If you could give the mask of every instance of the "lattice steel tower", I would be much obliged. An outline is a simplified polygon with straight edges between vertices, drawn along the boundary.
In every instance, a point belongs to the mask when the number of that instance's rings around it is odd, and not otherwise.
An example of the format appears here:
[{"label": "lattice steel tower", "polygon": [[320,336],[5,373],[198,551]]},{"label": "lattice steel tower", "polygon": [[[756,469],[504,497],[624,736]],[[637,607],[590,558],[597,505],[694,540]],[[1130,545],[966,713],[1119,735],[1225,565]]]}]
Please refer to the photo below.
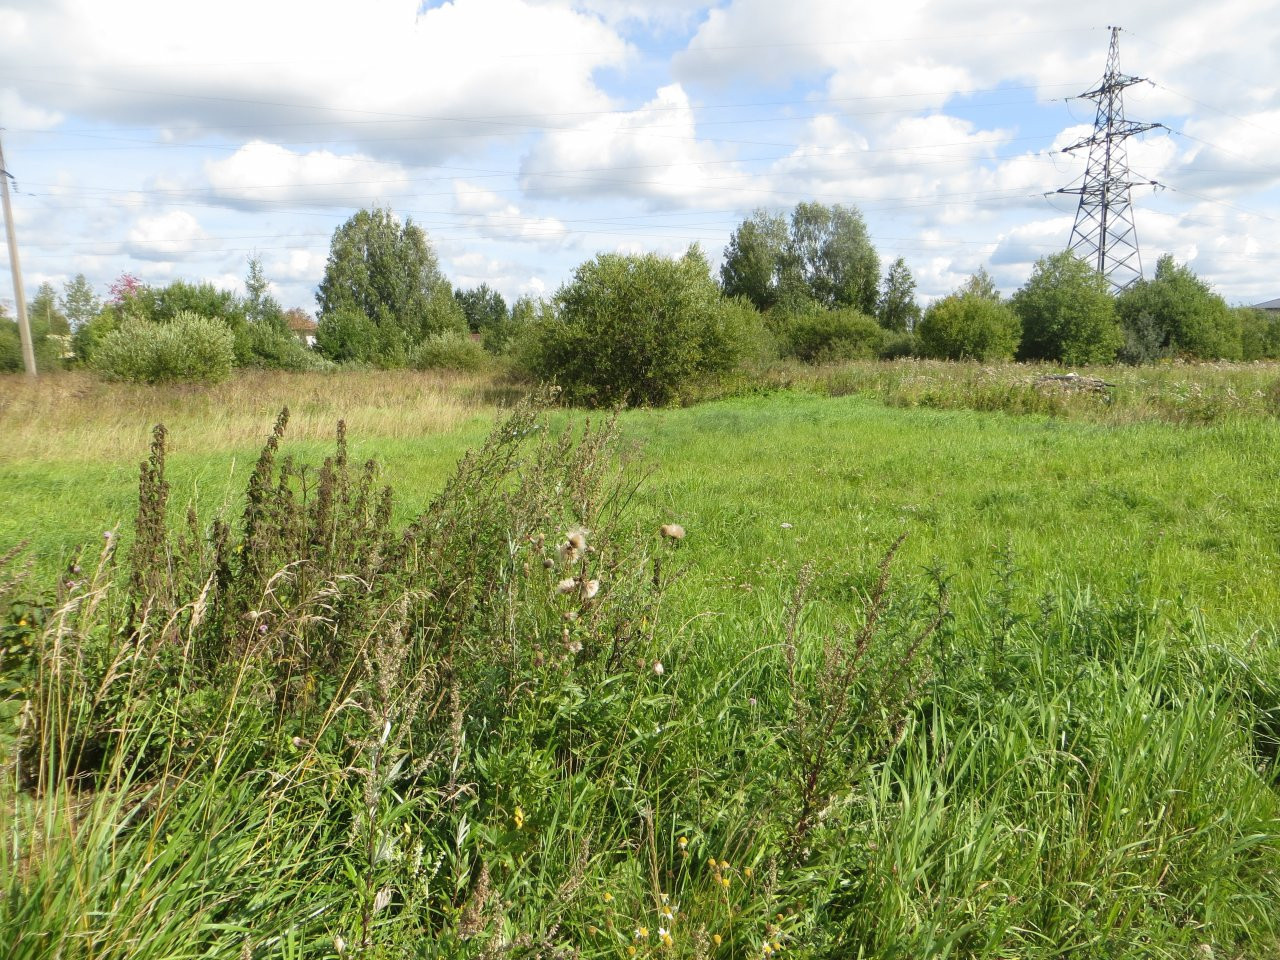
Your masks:
[{"label": "lattice steel tower", "polygon": [[1058,189],[1058,193],[1078,195],[1080,199],[1068,247],[1106,276],[1114,292],[1121,291],[1142,277],[1142,268],[1130,197],[1131,186],[1143,184],[1159,185],[1154,181],[1131,181],[1124,141],[1131,136],[1164,125],[1157,123],[1141,123],[1125,119],[1122,90],[1145,79],[1121,74],[1118,67],[1118,27],[1110,27],[1111,37],[1105,74],[1099,86],[1078,98],[1097,101],[1097,108],[1093,134],[1062,150],[1069,152],[1089,147],[1086,170],[1080,187]]}]

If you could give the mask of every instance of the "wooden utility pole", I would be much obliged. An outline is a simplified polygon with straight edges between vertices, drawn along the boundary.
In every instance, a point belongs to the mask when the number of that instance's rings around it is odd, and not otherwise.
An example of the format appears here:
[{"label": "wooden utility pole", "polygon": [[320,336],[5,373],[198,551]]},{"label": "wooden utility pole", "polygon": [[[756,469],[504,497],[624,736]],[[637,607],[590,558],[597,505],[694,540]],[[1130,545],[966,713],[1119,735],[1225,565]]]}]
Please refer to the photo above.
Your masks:
[{"label": "wooden utility pole", "polygon": [[26,305],[21,276],[21,271],[10,200],[8,181],[11,177],[5,164],[2,143],[0,141],[0,198],[2,198],[17,315],[25,372],[34,377],[37,373],[32,339],[26,309]]}]

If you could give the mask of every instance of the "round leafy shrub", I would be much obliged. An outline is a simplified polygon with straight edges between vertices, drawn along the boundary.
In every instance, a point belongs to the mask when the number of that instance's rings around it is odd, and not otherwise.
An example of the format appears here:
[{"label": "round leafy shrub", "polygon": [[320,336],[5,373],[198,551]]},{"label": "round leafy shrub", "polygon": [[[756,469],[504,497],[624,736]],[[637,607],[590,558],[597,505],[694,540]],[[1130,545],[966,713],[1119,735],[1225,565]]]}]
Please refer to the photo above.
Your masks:
[{"label": "round leafy shrub", "polygon": [[789,354],[806,363],[827,363],[847,360],[876,358],[887,340],[887,332],[877,321],[855,309],[837,310],[810,310],[789,315],[783,319],[780,332]]},{"label": "round leafy shrub", "polygon": [[489,359],[481,343],[469,337],[450,332],[426,338],[410,352],[408,365],[415,370],[440,370],[473,371],[483,368]]},{"label": "round leafy shrub", "polygon": [[292,371],[316,371],[332,368],[331,364],[315,351],[308,349],[294,334],[266,323],[248,323],[233,332],[237,366]]},{"label": "round leafy shrub", "polygon": [[1117,321],[1115,306],[1106,278],[1070,250],[1040,258],[1025,284],[1014,294],[1011,304],[1022,324],[1022,339],[1019,351],[1020,359],[1056,361],[1068,364],[1107,364],[1113,362],[1125,341]]},{"label": "round leafy shrub", "polygon": [[119,327],[102,337],[93,353],[92,364],[107,379],[149,383],[176,381],[216,382],[228,378],[234,362],[234,334],[223,323],[189,312],[181,312],[167,323],[151,323],[133,318],[125,320]]},{"label": "round leafy shrub", "polygon": [[316,329],[316,348],[323,356],[336,363],[355,364],[373,363],[377,359],[383,333],[371,319],[357,308],[346,306],[340,306],[321,316]]},{"label": "round leafy shrub", "polygon": [[737,301],[723,299],[701,251],[695,247],[678,260],[655,255],[602,254],[578,267],[572,280],[557,293],[555,309],[542,312],[520,357],[529,374],[559,383],[567,400],[588,405],[639,404],[665,405],[679,398],[699,380],[728,372],[740,364],[762,340],[760,315]]},{"label": "round leafy shrub", "polygon": [[1021,326],[1017,315],[1006,305],[991,298],[972,293],[952,295],[934,302],[926,311],[917,329],[921,353],[925,356],[940,359],[1011,360],[1021,338]]},{"label": "round leafy shrub", "polygon": [[1242,355],[1241,317],[1186,265],[1178,265],[1169,254],[1158,259],[1154,279],[1136,282],[1117,298],[1116,307],[1121,323],[1127,331],[1143,331],[1150,339],[1153,332],[1159,349],[1175,356],[1197,359],[1240,359]]}]

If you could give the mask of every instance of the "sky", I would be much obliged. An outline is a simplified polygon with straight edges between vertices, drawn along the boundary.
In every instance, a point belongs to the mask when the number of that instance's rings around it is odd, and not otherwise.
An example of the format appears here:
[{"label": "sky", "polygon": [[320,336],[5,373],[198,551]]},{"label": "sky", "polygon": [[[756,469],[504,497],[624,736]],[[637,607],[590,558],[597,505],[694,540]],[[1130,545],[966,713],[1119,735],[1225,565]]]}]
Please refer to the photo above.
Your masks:
[{"label": "sky", "polygon": [[[1123,92],[1127,118],[1164,126],[1125,141],[1132,179],[1161,185],[1134,187],[1132,201],[1145,274],[1165,252],[1188,264],[1232,304],[1280,298],[1280,0],[1223,0],[1218,4],[1036,0],[1001,6],[982,0],[909,0],[873,5],[837,0],[723,0],[714,4],[653,0],[364,0],[224,0],[216,4],[145,0],[0,0],[0,123],[26,291],[84,273],[101,294],[124,271],[155,285],[181,279],[242,291],[248,257],[258,255],[281,305],[313,311],[333,231],[360,207],[383,206],[423,226],[455,287],[489,284],[508,298],[553,295],[579,264],[603,251],[678,253],[697,242],[717,266],[734,227],[758,208],[786,211],[806,199],[857,206],[886,268],[900,255],[911,269],[923,302],[951,292],[982,266],[1007,296],[1026,280],[1035,261],[1068,245],[1078,198],[1055,191],[1079,185],[1088,153],[1062,150],[1092,133],[1095,105],[1075,97],[1096,87],[1104,73],[1111,25],[1119,25],[1120,71],[1144,79]],[[0,302],[14,302],[8,272],[0,270]]]}]

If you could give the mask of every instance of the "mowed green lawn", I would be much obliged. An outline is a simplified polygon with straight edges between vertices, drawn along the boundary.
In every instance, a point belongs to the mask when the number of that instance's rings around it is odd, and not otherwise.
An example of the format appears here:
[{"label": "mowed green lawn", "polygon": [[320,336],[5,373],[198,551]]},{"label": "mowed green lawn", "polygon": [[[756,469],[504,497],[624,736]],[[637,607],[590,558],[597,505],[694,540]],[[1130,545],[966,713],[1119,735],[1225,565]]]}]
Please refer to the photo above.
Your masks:
[{"label": "mowed green lawn", "polygon": [[[840,608],[866,589],[877,559],[900,533],[908,534],[897,569],[904,576],[937,566],[950,577],[960,618],[1010,570],[1024,598],[1075,580],[1113,598],[1135,591],[1144,602],[1166,601],[1177,616],[1202,612],[1210,626],[1242,636],[1280,621],[1280,419],[1252,417],[1202,427],[1153,422],[1119,425],[984,412],[889,408],[866,396],[830,397],[784,391],[678,409],[623,414],[622,435],[634,443],[640,486],[633,510],[639,524],[679,520],[689,531],[681,596],[691,612],[759,604],[759,590],[789,582],[802,564],[812,562],[817,573],[814,598]],[[96,544],[115,525],[126,535],[132,519],[138,463],[145,455],[146,424],[141,420],[119,445],[88,457],[73,443],[47,445],[39,457],[0,453],[0,548],[28,540],[44,575],[51,575],[83,543]],[[465,449],[481,440],[497,411],[481,407],[441,429],[408,436],[375,420],[371,431],[350,435],[353,458],[376,458],[396,493],[398,514],[410,517],[431,499]],[[195,500],[206,520],[218,509],[234,513],[259,447],[202,432],[198,420],[183,419],[172,432],[168,467],[175,509]],[[318,463],[330,446],[317,439],[286,444],[286,453]],[[587,415],[565,413],[557,421],[580,420]],[[335,402],[334,419],[347,413]]]}]

